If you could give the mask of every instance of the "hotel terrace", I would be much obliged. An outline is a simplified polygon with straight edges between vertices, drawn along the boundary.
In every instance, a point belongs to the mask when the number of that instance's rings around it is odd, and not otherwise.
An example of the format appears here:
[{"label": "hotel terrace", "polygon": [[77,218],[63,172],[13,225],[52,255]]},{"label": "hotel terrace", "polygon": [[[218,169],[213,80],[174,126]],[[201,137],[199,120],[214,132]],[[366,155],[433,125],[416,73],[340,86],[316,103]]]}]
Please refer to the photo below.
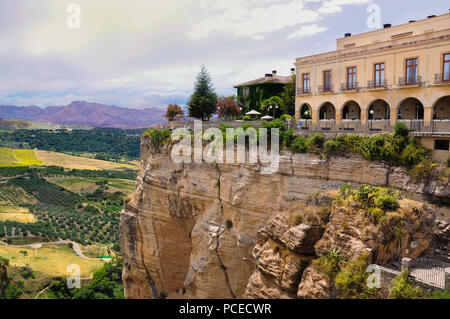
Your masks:
[{"label": "hotel terrace", "polygon": [[346,34],[344,38],[337,39],[337,51],[297,58],[295,62],[297,83],[296,104],[296,120],[300,122],[300,130],[309,131],[350,132],[365,133],[391,131],[398,121],[403,121],[426,147],[434,150],[434,157],[442,161],[450,156],[449,146],[450,134],[450,13],[396,26],[385,24],[383,29],[356,35]]}]

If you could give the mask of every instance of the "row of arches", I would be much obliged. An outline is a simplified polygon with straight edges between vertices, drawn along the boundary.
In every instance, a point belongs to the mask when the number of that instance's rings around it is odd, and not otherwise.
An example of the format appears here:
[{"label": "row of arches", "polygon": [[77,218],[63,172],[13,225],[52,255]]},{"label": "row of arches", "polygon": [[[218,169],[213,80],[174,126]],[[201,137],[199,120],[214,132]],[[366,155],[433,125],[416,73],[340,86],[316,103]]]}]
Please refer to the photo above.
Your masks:
[{"label": "row of arches", "polygon": [[[424,106],[417,98],[411,97],[402,101],[398,107],[397,119],[402,120],[424,120]],[[387,102],[381,99],[379,99],[372,102],[368,108],[366,119],[371,120],[390,120],[391,114],[391,108]],[[450,96],[443,96],[435,104],[432,110],[432,120],[450,120]],[[361,106],[356,102],[352,100],[345,103],[341,109],[341,119],[346,120],[361,120]],[[336,107],[330,102],[324,102],[319,109],[319,120],[336,120]],[[300,107],[300,119],[311,119],[312,113],[312,109],[310,105],[305,103]]]}]

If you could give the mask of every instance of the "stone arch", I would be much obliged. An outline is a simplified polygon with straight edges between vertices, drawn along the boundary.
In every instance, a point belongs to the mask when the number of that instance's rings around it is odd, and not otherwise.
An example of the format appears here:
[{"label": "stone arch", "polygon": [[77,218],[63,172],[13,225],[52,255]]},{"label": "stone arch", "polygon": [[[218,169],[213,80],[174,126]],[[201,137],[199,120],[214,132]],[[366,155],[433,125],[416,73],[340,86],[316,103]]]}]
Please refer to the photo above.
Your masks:
[{"label": "stone arch", "polygon": [[354,100],[350,100],[343,105],[342,110],[342,119],[345,120],[361,120],[361,108],[359,104],[355,101]]},{"label": "stone arch", "polygon": [[381,99],[376,99],[369,104],[367,115],[367,119],[370,120],[388,120],[390,119],[390,115],[391,109],[389,105],[385,100]]},{"label": "stone arch", "polygon": [[319,109],[319,119],[322,120],[336,120],[336,109],[332,103],[330,102],[324,102]]},{"label": "stone arch", "polygon": [[300,119],[311,119],[312,117],[312,110],[311,106],[307,103],[303,103],[300,107]]},{"label": "stone arch", "polygon": [[423,120],[424,118],[424,107],[421,101],[416,98],[412,97],[409,97],[403,100],[402,100],[398,106],[398,119],[401,120],[401,119],[406,120]]},{"label": "stone arch", "polygon": [[437,99],[433,105],[433,120],[450,120],[450,95],[446,95],[448,96],[439,97],[441,98]]}]

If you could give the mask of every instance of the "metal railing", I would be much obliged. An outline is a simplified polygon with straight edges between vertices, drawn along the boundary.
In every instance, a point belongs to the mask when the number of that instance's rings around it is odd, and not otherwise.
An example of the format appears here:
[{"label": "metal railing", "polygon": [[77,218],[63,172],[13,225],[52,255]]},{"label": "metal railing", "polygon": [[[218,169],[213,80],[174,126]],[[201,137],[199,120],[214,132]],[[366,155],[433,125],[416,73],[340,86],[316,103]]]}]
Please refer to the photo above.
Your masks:
[{"label": "metal railing", "polygon": [[334,86],[332,83],[330,86],[324,87],[323,85],[319,85],[318,88],[318,92],[319,94],[326,93],[334,93]]},{"label": "metal railing", "polygon": [[435,85],[440,84],[450,84],[450,73],[436,73],[434,77],[434,83]]},{"label": "metal railing", "polygon": [[385,80],[381,81],[381,83],[373,82],[375,81],[369,80],[367,82],[367,89],[379,89],[377,88],[383,89],[381,88],[387,89],[388,87],[388,82],[385,78]]},{"label": "metal railing", "polygon": [[422,81],[422,77],[421,76],[417,76],[413,78],[407,77],[409,78],[399,77],[398,79],[397,86],[400,87],[418,86],[422,86],[426,84],[425,81]]},{"label": "metal railing", "polygon": [[356,82],[352,84],[348,83],[342,83],[341,86],[340,91],[342,92],[355,91],[359,91],[360,87],[359,86],[359,82]]},{"label": "metal railing", "polygon": [[311,88],[306,88],[298,87],[297,89],[297,93],[300,94],[311,94]]}]

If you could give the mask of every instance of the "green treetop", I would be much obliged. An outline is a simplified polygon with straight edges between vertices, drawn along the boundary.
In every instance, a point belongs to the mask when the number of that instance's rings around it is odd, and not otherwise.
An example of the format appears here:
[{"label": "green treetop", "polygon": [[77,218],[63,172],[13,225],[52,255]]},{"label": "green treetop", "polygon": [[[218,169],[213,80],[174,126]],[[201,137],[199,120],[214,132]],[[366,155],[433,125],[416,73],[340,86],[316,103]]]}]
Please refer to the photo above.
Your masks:
[{"label": "green treetop", "polygon": [[208,72],[203,65],[201,70],[197,75],[195,87],[190,99],[187,103],[189,115],[191,117],[204,120],[209,120],[212,115],[216,113],[216,107],[218,99],[213,86],[210,76]]}]

